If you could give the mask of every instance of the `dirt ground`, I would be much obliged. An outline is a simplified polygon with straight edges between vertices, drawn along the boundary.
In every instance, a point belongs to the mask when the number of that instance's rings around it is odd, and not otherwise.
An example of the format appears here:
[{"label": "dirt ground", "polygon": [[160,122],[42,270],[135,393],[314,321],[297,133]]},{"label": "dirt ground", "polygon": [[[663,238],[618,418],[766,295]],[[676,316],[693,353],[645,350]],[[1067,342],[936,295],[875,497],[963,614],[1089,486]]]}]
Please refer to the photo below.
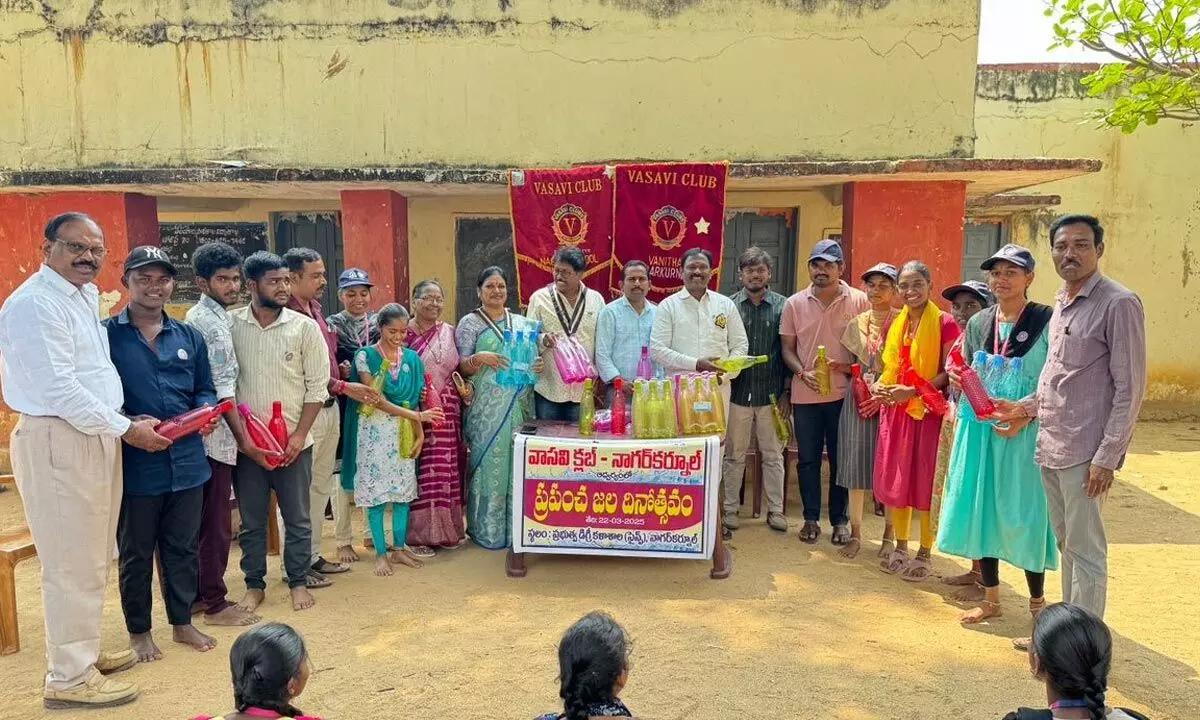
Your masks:
[{"label": "dirt ground", "polygon": [[[795,534],[801,513],[794,488],[788,510],[794,527],[785,537],[746,517],[734,543],[733,578],[714,583],[700,562],[532,557],[526,580],[506,579],[502,555],[471,547],[439,556],[420,571],[401,569],[393,578],[375,578],[365,562],[319,593],[315,610],[293,613],[273,559],[266,617],[291,623],[305,635],[316,671],[297,706],[324,718],[530,718],[557,706],[555,642],[579,615],[598,607],[614,614],[634,637],[633,667],[624,698],[639,717],[660,720],[723,720],[735,718],[997,718],[1019,705],[1045,705],[1040,686],[1029,677],[1026,657],[1010,648],[1010,639],[1029,632],[1024,585],[1020,571],[1003,568],[1004,618],[965,630],[941,583],[909,584],[878,571],[874,541],[855,562],[839,559],[825,534],[815,548],[800,543]],[[1200,481],[1200,423],[1142,424],[1106,511],[1111,549],[1108,618],[1117,642],[1110,700],[1162,720],[1200,719],[1200,625],[1194,618],[1196,584],[1200,581]],[[154,631],[166,658],[122,675],[141,684],[143,696],[136,704],[113,710],[52,716],[66,720],[167,719],[228,712],[232,703],[227,655],[236,630],[215,629],[220,647],[204,655],[172,645],[160,602]],[[0,659],[0,718],[40,718],[43,631],[38,564],[31,560],[16,571],[22,652]],[[105,647],[125,645],[114,571],[104,623]],[[20,500],[12,491],[0,495],[0,529],[22,522]],[[944,574],[959,573],[966,563],[937,556],[935,569]],[[235,593],[241,589],[235,551],[228,580]],[[1051,601],[1060,597],[1056,573],[1046,588]],[[882,524],[871,517],[866,537],[877,538]]]}]

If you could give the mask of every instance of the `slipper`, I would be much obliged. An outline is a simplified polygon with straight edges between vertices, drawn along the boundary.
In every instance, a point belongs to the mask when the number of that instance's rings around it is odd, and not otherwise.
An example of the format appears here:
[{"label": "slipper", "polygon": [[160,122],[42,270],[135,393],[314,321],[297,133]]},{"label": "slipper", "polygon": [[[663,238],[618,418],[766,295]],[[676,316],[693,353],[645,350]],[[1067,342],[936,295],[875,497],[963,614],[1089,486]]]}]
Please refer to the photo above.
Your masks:
[{"label": "slipper", "polygon": [[799,539],[808,544],[816,544],[822,532],[821,527],[818,523],[809,521],[804,523],[799,533]]},{"label": "slipper", "polygon": [[351,571],[351,566],[340,563],[331,563],[322,557],[318,557],[316,562],[311,567],[312,571],[322,575],[339,574]]},{"label": "slipper", "polygon": [[911,560],[902,572],[902,579],[908,582],[922,582],[928,579],[932,574],[932,564],[930,558],[918,555]]},{"label": "slipper", "polygon": [[334,584],[328,578],[319,573],[311,571],[306,574],[305,581],[307,589],[318,589],[328,587]]},{"label": "slipper", "polygon": [[894,548],[885,562],[881,563],[881,569],[890,574],[896,574],[904,571],[909,563],[907,550],[895,549]]},{"label": "slipper", "polygon": [[418,545],[420,546],[406,546],[404,549],[411,555],[417,558],[430,558],[434,557],[436,553],[434,549],[428,546]]},{"label": "slipper", "polygon": [[835,525],[831,537],[831,543],[836,546],[844,546],[850,541],[851,535],[849,527],[846,525]]}]

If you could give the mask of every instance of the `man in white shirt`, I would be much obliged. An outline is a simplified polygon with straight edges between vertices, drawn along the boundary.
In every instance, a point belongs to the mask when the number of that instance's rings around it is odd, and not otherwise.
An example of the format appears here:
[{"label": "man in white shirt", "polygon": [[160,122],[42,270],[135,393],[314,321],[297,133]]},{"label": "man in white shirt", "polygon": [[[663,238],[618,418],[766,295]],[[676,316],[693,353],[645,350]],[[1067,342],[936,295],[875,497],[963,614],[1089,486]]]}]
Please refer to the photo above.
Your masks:
[{"label": "man in white shirt", "polygon": [[22,415],[10,439],[14,473],[41,564],[48,668],[43,696],[46,708],[112,707],[134,701],[139,693],[137,686],[105,677],[136,664],[136,655],[128,649],[115,653],[100,652],[100,629],[106,584],[112,559],[123,490],[121,440],[146,451],[161,451],[171,443],[153,430],[161,418],[127,418],[121,411],[124,396],[119,376],[110,359],[108,337],[99,320],[99,291],[93,283],[107,252],[101,228],[88,215],[72,212],[56,216],[47,223],[42,243],[43,265],[8,298],[0,311],[0,376],[5,404]]},{"label": "man in white shirt", "polygon": [[[603,296],[583,284],[582,279],[587,259],[579,248],[564,247],[558,249],[553,256],[555,282],[534,292],[530,299],[527,315],[529,319],[542,322],[544,348],[553,349],[559,340],[575,336],[594,363],[596,326],[600,312],[604,307]],[[555,363],[548,358],[534,388],[535,411],[537,419],[577,422],[579,418],[579,406],[583,392],[583,384],[568,385],[561,379]]]},{"label": "man in white shirt", "polygon": [[[658,307],[651,335],[651,357],[668,374],[694,372],[723,372],[711,362],[720,358],[747,354],[748,341],[743,322],[736,306],[730,298],[708,289],[712,273],[712,255],[706,250],[694,247],[685,253],[682,262],[684,289],[663,300]],[[721,388],[727,412],[730,404],[730,384],[723,381]]]}]

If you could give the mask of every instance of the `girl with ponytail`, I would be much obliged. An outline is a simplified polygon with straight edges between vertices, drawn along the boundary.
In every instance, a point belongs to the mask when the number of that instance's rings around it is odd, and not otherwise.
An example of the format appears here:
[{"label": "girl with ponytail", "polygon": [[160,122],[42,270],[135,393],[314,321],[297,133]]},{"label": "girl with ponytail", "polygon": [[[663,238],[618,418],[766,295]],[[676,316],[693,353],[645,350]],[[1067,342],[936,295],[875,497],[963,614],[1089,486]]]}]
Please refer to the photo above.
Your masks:
[{"label": "girl with ponytail", "polygon": [[1020,709],[1006,716],[1005,720],[1146,720],[1145,716],[1130,710],[1107,707],[1105,699],[1112,656],[1112,638],[1109,630],[1100,618],[1082,607],[1065,603],[1047,606],[1036,619],[1029,651],[1031,673],[1045,684],[1050,708],[1045,710]]},{"label": "girl with ponytail", "polygon": [[[298,720],[320,720],[305,716],[290,703],[303,692],[310,673],[310,663],[302,637],[290,626],[280,623],[268,623],[249,630],[236,639],[230,651],[230,663],[234,688],[235,712],[225,716],[223,720],[268,720],[276,718],[294,718]],[[215,720],[207,716],[199,716],[194,720]]]},{"label": "girl with ponytail", "polygon": [[627,682],[629,665],[629,639],[623,628],[608,614],[601,612],[592,612],[582,618],[567,630],[559,644],[558,653],[560,669],[560,695],[564,704],[564,712],[542,715],[536,720],[585,720],[607,717],[632,717],[631,713],[617,697]]}]

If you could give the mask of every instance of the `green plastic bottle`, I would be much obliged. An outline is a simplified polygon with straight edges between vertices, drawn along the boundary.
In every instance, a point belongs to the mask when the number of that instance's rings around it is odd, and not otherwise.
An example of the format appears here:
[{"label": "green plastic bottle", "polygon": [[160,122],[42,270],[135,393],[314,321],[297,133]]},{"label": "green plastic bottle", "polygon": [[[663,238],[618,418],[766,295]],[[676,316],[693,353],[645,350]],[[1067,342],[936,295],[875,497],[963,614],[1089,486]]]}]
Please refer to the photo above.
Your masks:
[{"label": "green plastic bottle", "polygon": [[671,437],[667,419],[667,405],[663,387],[663,380],[652,380],[653,397],[649,401],[649,406],[651,418],[650,423],[652,430],[650,437],[660,439]]},{"label": "green plastic bottle", "polygon": [[[387,358],[383,358],[379,372],[372,378],[371,386],[377,392],[381,393],[384,385],[385,379],[390,370],[390,362]],[[376,407],[372,405],[360,404],[358,410],[360,416],[365,417],[369,417],[375,412]]]},{"label": "green plastic bottle", "polygon": [[579,434],[586,437],[594,435],[595,404],[594,399],[593,384],[593,380],[589,378],[584,381],[584,386],[583,395],[580,406],[579,423]]},{"label": "green plastic bottle", "polygon": [[668,378],[663,381],[663,386],[665,409],[665,433],[663,437],[668,438],[680,437],[678,412],[676,406],[675,387],[675,383],[672,378]]},{"label": "green plastic bottle", "polygon": [[[415,454],[416,437],[416,433],[413,420],[403,417],[399,417],[399,448],[401,457],[407,459],[413,458]],[[409,403],[405,402],[400,406],[406,409],[411,409]]]},{"label": "green plastic bottle", "polygon": [[649,381],[642,379],[636,379],[633,383],[633,424],[634,438],[643,439],[654,437],[651,421],[651,400],[648,390]]}]

